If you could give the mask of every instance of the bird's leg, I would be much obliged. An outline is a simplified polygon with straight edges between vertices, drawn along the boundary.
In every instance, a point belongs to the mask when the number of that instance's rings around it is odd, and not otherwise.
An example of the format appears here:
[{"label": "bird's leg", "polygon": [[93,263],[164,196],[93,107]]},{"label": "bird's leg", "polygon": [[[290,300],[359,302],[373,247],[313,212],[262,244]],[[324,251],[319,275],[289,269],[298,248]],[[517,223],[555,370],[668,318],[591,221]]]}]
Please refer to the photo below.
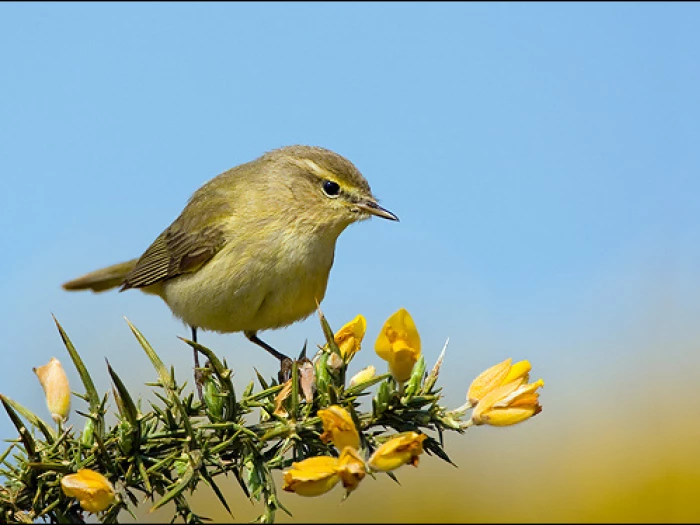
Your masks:
[{"label": "bird's leg", "polygon": [[[202,373],[200,369],[200,366],[198,354],[198,350],[193,348],[194,354],[194,378],[197,389],[199,399],[201,402],[203,398],[202,391]],[[197,341],[197,328],[191,325],[192,341],[196,343]]]},{"label": "bird's leg", "polygon": [[268,344],[263,341],[257,336],[257,332],[246,331],[244,333],[247,338],[252,342],[258,345],[263,348],[279,360],[283,361],[288,358],[287,356],[278,351]]},{"label": "bird's leg", "polygon": [[263,348],[280,361],[280,371],[278,374],[278,378],[281,383],[286,381],[285,377],[290,376],[291,372],[292,359],[278,351],[268,344],[263,341],[258,337],[256,332],[247,331],[243,333],[249,340]]}]

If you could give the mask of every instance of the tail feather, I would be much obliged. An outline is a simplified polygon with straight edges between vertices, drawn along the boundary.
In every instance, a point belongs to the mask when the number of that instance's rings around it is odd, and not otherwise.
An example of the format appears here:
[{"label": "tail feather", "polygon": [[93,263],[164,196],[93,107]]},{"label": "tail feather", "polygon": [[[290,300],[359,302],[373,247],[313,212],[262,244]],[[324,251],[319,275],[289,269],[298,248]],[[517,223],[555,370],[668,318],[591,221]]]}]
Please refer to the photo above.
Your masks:
[{"label": "tail feather", "polygon": [[120,263],[91,272],[73,280],[67,282],[62,285],[63,289],[71,291],[86,290],[91,290],[94,292],[102,292],[121,285],[125,277],[136,265],[138,259],[132,259],[132,260]]}]

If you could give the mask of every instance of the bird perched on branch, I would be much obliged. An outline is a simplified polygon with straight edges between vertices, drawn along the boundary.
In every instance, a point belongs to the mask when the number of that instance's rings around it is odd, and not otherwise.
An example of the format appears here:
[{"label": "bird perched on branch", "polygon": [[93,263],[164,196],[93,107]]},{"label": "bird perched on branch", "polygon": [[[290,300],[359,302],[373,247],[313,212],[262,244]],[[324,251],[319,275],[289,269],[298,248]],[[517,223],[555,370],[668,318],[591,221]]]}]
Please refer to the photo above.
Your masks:
[{"label": "bird perched on branch", "polygon": [[[259,331],[283,327],[310,316],[324,297],[338,236],[350,224],[375,216],[391,220],[399,220],[394,214],[379,205],[364,177],[349,160],[327,149],[309,146],[289,146],[271,151],[252,161],[235,167],[210,180],[194,193],[178,218],[159,235],[140,257],[94,271],[63,284],[64,289],[102,291],[117,287],[122,291],[134,288],[161,297],[176,316],[191,327],[194,342],[199,329],[221,332],[243,332],[249,340],[264,348],[282,362],[287,357],[257,337]],[[195,367],[199,368],[198,354],[195,349]]]}]

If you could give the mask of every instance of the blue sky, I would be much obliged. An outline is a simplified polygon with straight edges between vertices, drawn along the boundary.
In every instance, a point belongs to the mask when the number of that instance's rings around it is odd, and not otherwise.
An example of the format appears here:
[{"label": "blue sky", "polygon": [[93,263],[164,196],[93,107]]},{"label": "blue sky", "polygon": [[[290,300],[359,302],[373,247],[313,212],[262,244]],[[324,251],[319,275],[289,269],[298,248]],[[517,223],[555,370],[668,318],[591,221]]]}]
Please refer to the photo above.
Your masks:
[{"label": "blue sky", "polygon": [[[402,218],[399,223],[376,220],[352,226],[341,235],[323,309],[335,328],[362,312],[369,321],[363,364],[383,366],[371,348],[383,321],[400,306],[409,309],[420,329],[428,362],[434,361],[448,335],[451,340],[443,379],[448,404],[458,406],[473,375],[508,356],[529,360],[547,383],[543,398],[551,426],[568,411],[562,400],[583,402],[578,388],[595,372],[602,384],[630,373],[625,364],[645,356],[635,374],[675,374],[677,365],[697,380],[700,306],[700,96],[699,4],[633,3],[430,3],[190,3],[0,4],[0,172],[3,184],[0,213],[3,230],[0,391],[41,412],[42,393],[31,369],[55,356],[68,363],[50,315],[54,313],[77,345],[102,390],[108,388],[104,357],[136,387],[154,376],[122,317],[133,321],[184,380],[189,380],[191,352],[174,337],[188,333],[159,299],[137,293],[69,294],[59,284],[96,268],[138,256],[179,213],[193,191],[216,174],[285,144],[321,145],[349,157],[365,175],[382,204]],[[202,334],[201,342],[225,356],[244,384],[253,376],[252,366],[271,376],[277,363],[239,335]],[[307,338],[312,345],[322,340],[314,317],[287,329],[260,335],[277,347],[293,354]],[[11,425],[0,417],[0,434],[11,437]]]}]

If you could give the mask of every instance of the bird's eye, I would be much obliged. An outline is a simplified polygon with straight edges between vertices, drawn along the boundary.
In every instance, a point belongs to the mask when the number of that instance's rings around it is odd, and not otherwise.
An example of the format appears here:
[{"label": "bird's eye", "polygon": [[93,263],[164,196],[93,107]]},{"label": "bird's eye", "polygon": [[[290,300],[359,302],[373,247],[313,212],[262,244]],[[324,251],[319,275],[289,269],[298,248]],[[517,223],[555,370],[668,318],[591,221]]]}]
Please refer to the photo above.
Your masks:
[{"label": "bird's eye", "polygon": [[337,197],[340,193],[340,186],[336,182],[328,180],[323,181],[323,190],[326,195],[330,197]]}]

